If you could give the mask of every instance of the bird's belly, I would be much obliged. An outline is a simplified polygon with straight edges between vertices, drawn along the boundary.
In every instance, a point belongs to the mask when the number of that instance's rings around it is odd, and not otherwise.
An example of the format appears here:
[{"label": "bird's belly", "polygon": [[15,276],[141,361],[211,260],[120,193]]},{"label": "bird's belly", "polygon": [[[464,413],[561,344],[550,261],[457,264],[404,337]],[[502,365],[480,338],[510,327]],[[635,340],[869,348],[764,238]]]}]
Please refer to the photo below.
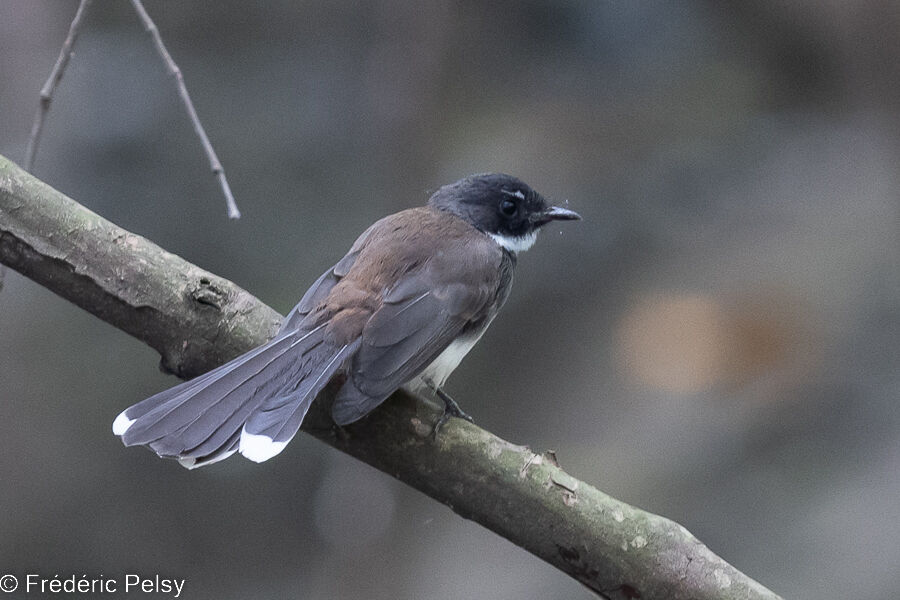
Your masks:
[{"label": "bird's belly", "polygon": [[445,381],[465,356],[479,340],[484,330],[476,334],[456,339],[410,383],[414,387],[425,386],[432,389],[442,387]]}]

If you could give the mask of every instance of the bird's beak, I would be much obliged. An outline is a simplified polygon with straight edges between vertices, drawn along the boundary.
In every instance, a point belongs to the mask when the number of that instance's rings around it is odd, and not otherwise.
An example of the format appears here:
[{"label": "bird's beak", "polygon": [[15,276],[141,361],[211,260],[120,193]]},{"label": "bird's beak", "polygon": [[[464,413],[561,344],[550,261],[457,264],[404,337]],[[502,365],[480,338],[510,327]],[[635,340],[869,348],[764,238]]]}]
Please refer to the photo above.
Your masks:
[{"label": "bird's beak", "polygon": [[550,206],[536,215],[535,223],[538,225],[543,225],[555,220],[581,220],[582,218],[578,213],[564,208],[554,206]]}]

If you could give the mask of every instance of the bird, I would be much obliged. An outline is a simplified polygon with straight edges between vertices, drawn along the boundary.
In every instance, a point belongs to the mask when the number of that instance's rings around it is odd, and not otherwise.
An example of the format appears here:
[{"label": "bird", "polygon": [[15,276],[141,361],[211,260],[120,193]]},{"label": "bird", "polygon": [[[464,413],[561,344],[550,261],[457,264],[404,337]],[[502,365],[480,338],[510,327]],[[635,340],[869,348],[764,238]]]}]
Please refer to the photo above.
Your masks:
[{"label": "bird", "polygon": [[344,257],[322,274],[285,318],[278,333],[268,342],[202,375],[154,395],[122,411],[114,421],[113,432],[127,446],[142,445],[191,469],[221,461],[237,452],[254,462],[263,462],[280,453],[297,432],[315,397],[336,377],[343,379],[330,408],[335,425],[346,426],[364,417],[402,385],[414,391],[431,391],[444,402],[444,411],[434,430],[453,416],[472,420],[442,388],[450,375],[485,332],[509,296],[518,255],[532,247],[541,228],[550,222],[582,219],[575,211],[550,204],[543,196],[516,177],[498,172],[470,176],[436,190],[424,206],[407,209],[378,220],[361,234]]}]

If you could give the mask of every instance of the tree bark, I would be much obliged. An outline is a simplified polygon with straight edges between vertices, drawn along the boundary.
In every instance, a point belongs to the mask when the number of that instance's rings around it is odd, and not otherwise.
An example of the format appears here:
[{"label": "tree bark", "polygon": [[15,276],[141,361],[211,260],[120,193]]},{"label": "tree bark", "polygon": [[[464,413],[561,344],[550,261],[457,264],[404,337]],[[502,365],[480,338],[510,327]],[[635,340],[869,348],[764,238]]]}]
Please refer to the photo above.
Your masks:
[{"label": "tree bark", "polygon": [[[622,503],[563,471],[552,453],[540,453],[509,443],[469,422],[453,418],[435,439],[430,432],[438,414],[433,406],[401,390],[367,418],[336,434],[323,407],[332,391],[327,389],[305,421],[303,429],[321,440],[397,478],[540,557],[603,596],[618,599],[776,599],[780,598],[721,559],[677,523]],[[161,354],[163,368],[183,378],[196,376],[267,340],[277,329],[281,316],[241,288],[167,252],[143,238],[117,227],[0,157],[0,261],[156,349]]]}]

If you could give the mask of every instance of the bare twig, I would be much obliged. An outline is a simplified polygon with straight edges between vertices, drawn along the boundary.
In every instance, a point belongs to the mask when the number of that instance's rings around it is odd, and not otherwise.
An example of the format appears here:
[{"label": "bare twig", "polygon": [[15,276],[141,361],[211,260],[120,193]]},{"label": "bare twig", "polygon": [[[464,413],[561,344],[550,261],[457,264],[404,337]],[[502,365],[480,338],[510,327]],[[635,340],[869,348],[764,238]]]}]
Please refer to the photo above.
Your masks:
[{"label": "bare twig", "polygon": [[27,171],[32,172],[37,149],[40,139],[46,115],[50,107],[55,89],[62,77],[73,51],[74,45],[78,35],[82,20],[92,0],[81,0],[75,15],[70,25],[69,31],[61,49],[59,55],[50,75],[41,90],[39,104],[34,120],[26,151],[24,166]]},{"label": "bare twig", "polygon": [[151,36],[157,51],[169,72],[175,78],[179,93],[195,131],[199,138],[209,159],[211,170],[219,181],[226,199],[229,218],[235,219],[240,218],[240,212],[237,206],[226,178],[224,170],[201,123],[186,88],[181,71],[168,52],[162,40],[157,27],[143,6],[141,0],[132,0],[133,5],[145,29]]},{"label": "bare twig", "polygon": [[[552,454],[537,455],[529,449],[509,443],[462,419],[453,419],[435,440],[431,434],[436,412],[408,393],[398,392],[380,408],[348,428],[345,436],[334,436],[330,418],[317,401],[303,424],[303,430],[446,504],[463,517],[474,520],[553,565],[604,597],[616,600],[781,600],[778,596],[728,564],[678,524],[616,500],[562,470]],[[213,275],[108,222],[0,157],[0,261],[159,350],[166,368],[185,378],[197,375],[268,339],[277,331],[279,315],[233,283]]]}]

